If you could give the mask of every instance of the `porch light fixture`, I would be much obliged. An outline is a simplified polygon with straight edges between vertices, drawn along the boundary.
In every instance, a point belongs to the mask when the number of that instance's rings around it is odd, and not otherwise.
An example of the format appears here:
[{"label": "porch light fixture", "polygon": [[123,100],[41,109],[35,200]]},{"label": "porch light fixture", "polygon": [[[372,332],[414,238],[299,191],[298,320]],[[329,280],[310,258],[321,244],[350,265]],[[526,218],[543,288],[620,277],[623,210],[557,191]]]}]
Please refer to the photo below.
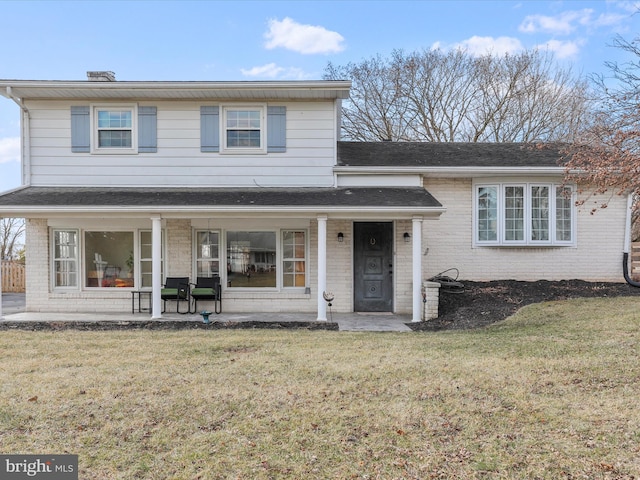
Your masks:
[{"label": "porch light fixture", "polygon": [[410,234],[407,232],[405,232],[403,236],[405,243],[409,243],[411,238]]},{"label": "porch light fixture", "polygon": [[344,241],[344,234],[341,232],[339,232],[337,236],[338,242],[341,243]]}]

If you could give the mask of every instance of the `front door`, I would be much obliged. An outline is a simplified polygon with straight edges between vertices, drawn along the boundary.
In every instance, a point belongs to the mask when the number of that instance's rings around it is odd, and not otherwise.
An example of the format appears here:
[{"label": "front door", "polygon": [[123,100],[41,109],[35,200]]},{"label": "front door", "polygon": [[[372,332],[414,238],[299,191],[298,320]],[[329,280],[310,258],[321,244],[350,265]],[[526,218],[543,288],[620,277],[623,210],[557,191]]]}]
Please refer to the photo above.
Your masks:
[{"label": "front door", "polygon": [[392,280],[393,268],[392,258],[393,246],[393,224],[389,222],[355,222],[354,229],[354,310],[362,312],[391,312],[393,308],[393,284]]}]

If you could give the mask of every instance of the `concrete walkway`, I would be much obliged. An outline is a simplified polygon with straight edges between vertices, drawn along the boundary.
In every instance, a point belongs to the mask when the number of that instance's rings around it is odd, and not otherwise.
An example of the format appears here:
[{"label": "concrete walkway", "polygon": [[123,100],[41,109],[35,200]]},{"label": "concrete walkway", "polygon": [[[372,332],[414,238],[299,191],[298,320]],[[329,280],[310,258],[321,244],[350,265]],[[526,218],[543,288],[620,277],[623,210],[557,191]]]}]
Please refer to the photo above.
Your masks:
[{"label": "concrete walkway", "polygon": [[[95,321],[108,322],[137,322],[152,321],[149,313],[139,313],[133,314],[129,312],[120,314],[108,313],[64,313],[24,312],[24,294],[18,294],[4,293],[2,297],[2,309],[3,317],[0,321],[9,322],[91,322]],[[346,314],[328,313],[328,323],[337,323],[339,331],[412,332],[406,324],[411,322],[411,315],[351,313]],[[302,323],[318,323],[316,315],[307,313],[223,313],[217,315],[213,313],[210,317],[210,322],[256,322],[279,323],[295,322]],[[197,322],[202,322],[202,316],[198,314],[190,314],[180,315],[173,313],[166,313],[158,322],[172,321]]]}]

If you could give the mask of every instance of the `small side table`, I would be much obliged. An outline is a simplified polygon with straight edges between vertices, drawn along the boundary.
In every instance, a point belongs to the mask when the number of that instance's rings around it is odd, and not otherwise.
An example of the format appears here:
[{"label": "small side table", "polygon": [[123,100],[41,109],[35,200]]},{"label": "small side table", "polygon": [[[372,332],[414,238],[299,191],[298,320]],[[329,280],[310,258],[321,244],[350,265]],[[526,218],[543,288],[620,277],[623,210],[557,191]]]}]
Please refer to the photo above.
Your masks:
[{"label": "small side table", "polygon": [[[137,313],[146,312],[151,312],[152,291],[148,290],[139,290],[137,291],[131,291],[132,297],[132,313],[136,313],[136,296],[137,298]],[[147,306],[145,307],[142,306],[142,298],[145,294],[147,297]]]}]

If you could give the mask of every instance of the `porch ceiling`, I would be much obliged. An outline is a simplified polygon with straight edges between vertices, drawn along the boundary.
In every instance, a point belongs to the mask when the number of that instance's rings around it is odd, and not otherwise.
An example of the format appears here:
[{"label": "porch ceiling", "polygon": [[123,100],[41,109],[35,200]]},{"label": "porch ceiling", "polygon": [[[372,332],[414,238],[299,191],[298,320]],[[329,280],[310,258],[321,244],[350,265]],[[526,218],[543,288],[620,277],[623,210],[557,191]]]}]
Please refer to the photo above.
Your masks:
[{"label": "porch ceiling", "polygon": [[438,215],[444,211],[442,205],[425,189],[419,187],[405,188],[352,187],[336,188],[247,188],[243,189],[215,188],[147,188],[71,187],[25,187],[0,195],[0,216],[31,217],[40,214],[45,215],[101,213],[170,215],[175,214],[195,215],[224,213],[241,214],[271,213],[280,214],[302,213],[307,214],[321,213],[332,214],[365,214],[378,213],[416,215]]}]

